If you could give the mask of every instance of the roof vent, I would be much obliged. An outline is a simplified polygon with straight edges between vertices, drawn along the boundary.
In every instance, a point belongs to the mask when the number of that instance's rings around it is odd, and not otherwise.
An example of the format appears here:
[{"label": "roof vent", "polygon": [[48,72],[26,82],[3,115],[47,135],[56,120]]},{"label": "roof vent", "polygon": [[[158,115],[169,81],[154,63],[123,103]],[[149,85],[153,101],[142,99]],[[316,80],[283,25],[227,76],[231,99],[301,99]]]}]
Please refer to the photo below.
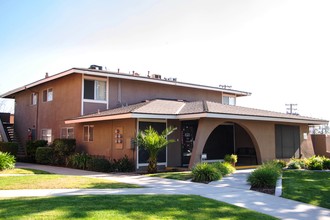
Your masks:
[{"label": "roof vent", "polygon": [[161,75],[156,74],[152,74],[152,78],[157,79],[161,79]]},{"label": "roof vent", "polygon": [[101,70],[104,68],[102,66],[96,65],[92,65],[88,68],[90,69]]}]

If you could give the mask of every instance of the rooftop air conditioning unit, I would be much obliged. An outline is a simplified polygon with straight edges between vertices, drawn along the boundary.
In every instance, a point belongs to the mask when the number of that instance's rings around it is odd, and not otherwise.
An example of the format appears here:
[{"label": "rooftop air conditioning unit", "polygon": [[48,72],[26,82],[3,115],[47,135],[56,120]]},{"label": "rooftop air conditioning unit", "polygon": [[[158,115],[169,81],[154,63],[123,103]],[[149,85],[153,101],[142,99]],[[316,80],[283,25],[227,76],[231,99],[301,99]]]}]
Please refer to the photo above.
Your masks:
[{"label": "rooftop air conditioning unit", "polygon": [[90,69],[101,70],[104,68],[102,66],[96,65],[92,65],[88,68]]},{"label": "rooftop air conditioning unit", "polygon": [[161,75],[155,74],[154,75],[153,73],[152,78],[157,79],[161,79]]}]

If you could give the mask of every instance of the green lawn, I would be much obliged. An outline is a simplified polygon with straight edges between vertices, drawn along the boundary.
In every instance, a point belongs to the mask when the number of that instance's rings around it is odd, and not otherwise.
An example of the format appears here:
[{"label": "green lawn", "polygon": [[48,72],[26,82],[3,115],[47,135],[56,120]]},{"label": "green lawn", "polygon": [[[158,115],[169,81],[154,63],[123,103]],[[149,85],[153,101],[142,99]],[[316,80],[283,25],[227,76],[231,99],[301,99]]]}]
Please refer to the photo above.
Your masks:
[{"label": "green lawn", "polygon": [[36,175],[16,176],[0,176],[0,190],[21,189],[70,189],[74,188],[83,189],[104,189],[109,188],[113,189],[120,188],[138,188],[139,186],[131,184],[121,183],[119,182],[102,179],[84,177],[76,176],[58,175],[52,174],[40,174]]},{"label": "green lawn", "polygon": [[286,198],[318,206],[330,209],[330,172],[301,171],[297,170],[288,170],[283,172],[283,183],[282,181],[283,188],[283,192],[282,197]]},{"label": "green lawn", "polygon": [[0,170],[0,174],[49,174],[49,172],[40,170],[33,169],[27,168],[17,168],[13,169],[9,169],[1,171]]},{"label": "green lawn", "polygon": [[192,179],[192,175],[191,171],[187,171],[185,172],[167,172],[151,174],[146,174],[149,176],[154,177],[158,177],[171,179],[180,180],[185,180]]},{"label": "green lawn", "polygon": [[238,220],[259,219],[275,219],[275,218],[249,210],[198,196],[176,195],[112,195],[110,196],[74,196],[54,197],[30,198],[0,199],[0,219],[22,219],[26,220],[31,219],[41,219],[45,220],[50,219],[104,219],[119,220],[132,219],[136,220],[141,219],[145,220],[158,219],[174,220],[179,219],[187,219],[191,220],[196,219],[200,220],[219,219]]}]

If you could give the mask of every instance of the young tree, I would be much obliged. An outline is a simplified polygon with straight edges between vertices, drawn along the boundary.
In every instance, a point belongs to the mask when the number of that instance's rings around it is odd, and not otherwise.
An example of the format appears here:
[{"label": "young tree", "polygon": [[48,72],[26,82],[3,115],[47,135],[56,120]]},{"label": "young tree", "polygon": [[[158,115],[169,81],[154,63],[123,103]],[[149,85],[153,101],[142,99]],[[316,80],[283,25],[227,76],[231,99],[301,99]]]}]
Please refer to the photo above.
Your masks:
[{"label": "young tree", "polygon": [[143,148],[149,152],[149,156],[148,163],[149,161],[148,169],[148,173],[153,173],[157,172],[157,158],[159,151],[163,149],[169,144],[175,142],[173,139],[167,140],[167,138],[172,132],[176,130],[176,128],[170,128],[172,127],[167,128],[160,134],[154,129],[150,126],[149,127],[149,128],[143,131],[140,131],[137,136],[137,141],[139,146]]}]

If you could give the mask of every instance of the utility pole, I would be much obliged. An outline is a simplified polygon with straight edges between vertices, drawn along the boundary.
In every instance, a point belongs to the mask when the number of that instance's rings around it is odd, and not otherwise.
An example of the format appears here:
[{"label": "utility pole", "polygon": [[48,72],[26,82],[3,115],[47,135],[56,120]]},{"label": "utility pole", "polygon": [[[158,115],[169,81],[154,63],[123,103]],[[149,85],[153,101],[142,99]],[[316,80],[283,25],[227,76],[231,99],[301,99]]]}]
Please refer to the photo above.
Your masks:
[{"label": "utility pole", "polygon": [[297,110],[297,104],[293,104],[292,103],[288,104],[284,104],[288,107],[286,107],[286,112],[287,114],[298,115]]}]

